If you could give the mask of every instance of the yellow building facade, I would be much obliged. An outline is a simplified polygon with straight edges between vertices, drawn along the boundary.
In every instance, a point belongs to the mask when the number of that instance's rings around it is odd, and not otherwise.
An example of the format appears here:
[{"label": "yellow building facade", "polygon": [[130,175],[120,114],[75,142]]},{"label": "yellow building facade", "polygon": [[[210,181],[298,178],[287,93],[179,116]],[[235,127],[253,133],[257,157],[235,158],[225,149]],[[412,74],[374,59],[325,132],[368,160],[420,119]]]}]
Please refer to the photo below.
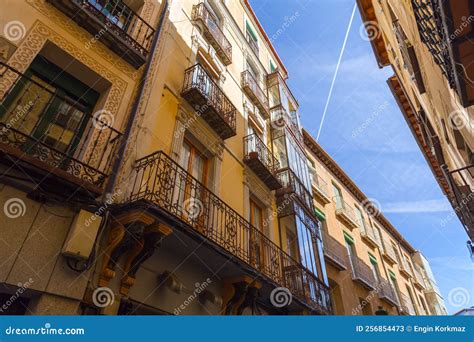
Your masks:
[{"label": "yellow building facade", "polygon": [[[474,236],[474,106],[474,46],[472,39],[474,32],[474,11],[471,1],[427,1],[423,0],[401,1],[383,1],[359,0],[358,4],[377,60],[380,68],[391,65],[395,75],[386,80],[416,140],[441,188],[449,200],[469,236],[468,246],[472,254],[474,248],[472,243]],[[447,227],[454,218],[452,214],[442,225]]]},{"label": "yellow building facade", "polygon": [[[0,231],[0,288],[1,312],[20,314],[196,314],[375,314],[379,307],[390,313],[432,314],[423,286],[415,273],[414,250],[380,214],[378,224],[388,229],[380,236],[392,242],[402,257],[387,264],[378,244],[362,245],[357,218],[322,207],[307,156],[316,152],[301,128],[297,100],[287,85],[288,73],[247,0],[221,1],[82,0],[4,1],[1,17],[0,142],[2,173]],[[329,262],[329,242],[322,243],[329,235],[343,245],[345,238],[355,244],[358,278],[352,281],[348,265],[342,273]],[[359,192],[352,196],[344,187],[345,177],[334,175],[346,200],[362,201]],[[385,298],[367,298],[374,286],[380,285]],[[358,290],[354,298],[339,291],[349,284]],[[401,291],[391,293],[390,276],[392,272]],[[380,278],[370,273],[371,260],[380,266]],[[427,274],[427,261],[419,254],[418,266]],[[321,213],[328,219],[325,230],[321,226]],[[337,257],[347,260],[344,249]]]},{"label": "yellow building facade", "polygon": [[377,206],[365,195],[340,167],[307,132],[303,131],[312,177],[312,184],[316,211],[322,224],[322,233],[325,247],[324,254],[326,262],[332,300],[335,314],[344,315],[369,315],[383,311],[391,315],[447,315],[443,300],[429,265],[423,255],[412,247],[384,216]]}]

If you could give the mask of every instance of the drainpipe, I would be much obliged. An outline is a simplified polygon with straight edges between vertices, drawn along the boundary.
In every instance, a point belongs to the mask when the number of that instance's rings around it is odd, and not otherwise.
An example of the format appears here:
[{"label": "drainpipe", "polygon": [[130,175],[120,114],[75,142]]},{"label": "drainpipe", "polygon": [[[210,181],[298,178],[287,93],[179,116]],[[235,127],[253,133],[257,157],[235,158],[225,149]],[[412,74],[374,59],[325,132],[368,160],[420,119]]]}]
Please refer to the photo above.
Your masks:
[{"label": "drainpipe", "polygon": [[125,130],[123,134],[123,138],[117,153],[117,157],[113,163],[112,168],[105,192],[101,199],[106,200],[105,196],[113,191],[116,184],[119,169],[123,161],[125,152],[132,129],[139,109],[140,99],[144,96],[146,80],[150,73],[151,65],[156,53],[156,50],[164,23],[165,18],[169,5],[169,1],[165,0],[164,3],[162,12],[157,26],[155,35],[150,50],[151,52],[149,56],[142,76],[140,80],[139,89],[138,93],[135,98],[133,105]]}]

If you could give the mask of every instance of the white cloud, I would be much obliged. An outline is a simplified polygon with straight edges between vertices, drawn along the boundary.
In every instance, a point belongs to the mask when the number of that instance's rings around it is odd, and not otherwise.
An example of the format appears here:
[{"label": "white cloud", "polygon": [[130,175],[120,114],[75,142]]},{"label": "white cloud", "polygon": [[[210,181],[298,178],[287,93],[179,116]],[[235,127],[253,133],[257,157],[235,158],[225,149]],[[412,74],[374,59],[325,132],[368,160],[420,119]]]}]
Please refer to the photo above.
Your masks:
[{"label": "white cloud", "polygon": [[440,199],[438,200],[410,201],[406,202],[394,202],[383,205],[382,211],[385,213],[417,213],[440,212],[446,212],[454,210],[445,199]]}]

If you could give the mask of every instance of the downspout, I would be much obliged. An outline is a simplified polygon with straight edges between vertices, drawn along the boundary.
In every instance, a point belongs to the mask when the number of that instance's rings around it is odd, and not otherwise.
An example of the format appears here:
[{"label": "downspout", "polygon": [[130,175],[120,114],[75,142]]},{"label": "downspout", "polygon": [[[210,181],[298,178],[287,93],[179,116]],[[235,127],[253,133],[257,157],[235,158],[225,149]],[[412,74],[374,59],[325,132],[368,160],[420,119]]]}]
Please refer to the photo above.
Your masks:
[{"label": "downspout", "polygon": [[106,200],[105,196],[111,193],[116,185],[119,169],[123,161],[125,152],[135,120],[137,116],[141,98],[144,96],[145,90],[145,85],[151,69],[152,62],[155,57],[158,43],[161,35],[166,15],[169,5],[169,1],[165,0],[163,6],[162,12],[157,26],[156,31],[151,47],[151,53],[147,61],[144,71],[140,80],[139,89],[138,93],[135,98],[133,105],[123,136],[122,140],[117,153],[117,157],[114,161],[107,186],[103,196],[103,200]]}]

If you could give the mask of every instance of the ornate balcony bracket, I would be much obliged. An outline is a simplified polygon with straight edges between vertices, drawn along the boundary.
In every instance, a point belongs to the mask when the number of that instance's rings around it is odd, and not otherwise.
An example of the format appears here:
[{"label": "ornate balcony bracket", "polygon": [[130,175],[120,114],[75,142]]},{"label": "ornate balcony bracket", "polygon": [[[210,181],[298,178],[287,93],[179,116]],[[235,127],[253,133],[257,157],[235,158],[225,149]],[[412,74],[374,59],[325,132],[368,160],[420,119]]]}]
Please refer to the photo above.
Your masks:
[{"label": "ornate balcony bracket", "polygon": [[140,267],[153,253],[155,248],[161,241],[164,238],[172,233],[172,229],[167,226],[160,223],[156,223],[152,217],[142,213],[128,213],[114,220],[104,254],[102,264],[102,268],[99,279],[99,287],[106,287],[116,274],[115,269],[120,258],[125,255],[125,262],[123,268],[124,273],[121,282],[120,294],[127,296],[131,287],[134,285],[136,273]]},{"label": "ornate balcony bracket", "polygon": [[249,308],[253,315],[261,313],[257,304],[257,300],[259,296],[259,291],[262,286],[261,283],[248,277],[243,277],[238,279],[227,280],[226,285],[228,292],[233,293],[229,296],[228,294],[228,301],[224,303],[223,308],[225,315],[242,315],[245,309]]}]

